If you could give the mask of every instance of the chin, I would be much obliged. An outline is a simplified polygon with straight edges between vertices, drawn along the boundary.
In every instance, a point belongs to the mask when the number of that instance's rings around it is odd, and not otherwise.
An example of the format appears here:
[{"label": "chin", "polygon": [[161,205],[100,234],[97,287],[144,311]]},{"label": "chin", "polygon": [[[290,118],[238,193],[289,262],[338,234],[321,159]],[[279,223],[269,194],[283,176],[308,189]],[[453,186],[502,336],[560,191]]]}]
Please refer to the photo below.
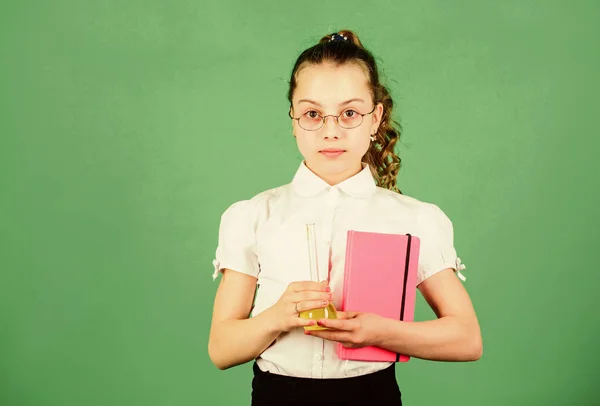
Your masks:
[{"label": "chin", "polygon": [[[357,165],[346,157],[342,157],[334,159],[330,159],[318,156],[317,159],[310,161],[309,166],[310,167],[320,172],[332,174],[348,172],[347,171]],[[358,164],[360,168],[360,160]]]}]

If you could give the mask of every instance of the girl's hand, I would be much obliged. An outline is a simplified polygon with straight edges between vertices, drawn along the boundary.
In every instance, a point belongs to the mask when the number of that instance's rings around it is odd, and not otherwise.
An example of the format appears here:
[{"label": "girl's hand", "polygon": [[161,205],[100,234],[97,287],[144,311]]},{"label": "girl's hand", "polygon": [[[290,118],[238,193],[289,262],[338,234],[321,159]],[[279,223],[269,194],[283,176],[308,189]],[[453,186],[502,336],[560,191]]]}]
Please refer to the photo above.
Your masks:
[{"label": "girl's hand", "polygon": [[326,307],[332,298],[327,281],[320,282],[308,281],[302,281],[290,283],[276,304],[268,309],[275,323],[277,331],[282,332],[288,332],[297,327],[312,326],[317,325],[315,320],[304,319],[299,317],[299,313],[309,310]]},{"label": "girl's hand", "polygon": [[323,319],[318,321],[318,324],[328,328],[328,330],[305,331],[305,334],[341,343],[344,347],[353,348],[357,348],[374,345],[377,345],[376,340],[378,330],[385,319],[378,315],[370,313],[348,312],[337,311],[337,319]]}]

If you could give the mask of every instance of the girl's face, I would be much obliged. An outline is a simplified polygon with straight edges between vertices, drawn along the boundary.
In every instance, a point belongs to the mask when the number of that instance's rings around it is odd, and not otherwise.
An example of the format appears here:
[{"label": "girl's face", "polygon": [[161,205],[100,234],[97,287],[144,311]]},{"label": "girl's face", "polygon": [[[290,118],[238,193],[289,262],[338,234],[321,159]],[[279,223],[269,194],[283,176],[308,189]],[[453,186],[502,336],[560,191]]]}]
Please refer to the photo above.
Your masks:
[{"label": "girl's face", "polygon": [[323,64],[319,65],[309,65],[300,70],[297,76],[297,86],[293,96],[291,113],[292,117],[297,118],[304,116],[314,123],[318,123],[319,116],[339,115],[340,124],[361,122],[359,114],[373,113],[364,116],[360,125],[350,129],[340,127],[333,116],[327,117],[322,127],[313,131],[302,128],[297,120],[292,120],[293,131],[299,149],[305,160],[307,167],[330,184],[336,184],[354,175],[362,169],[361,162],[371,143],[370,137],[377,131],[382,116],[383,108],[381,104],[374,106],[366,74],[362,68],[355,64],[336,66],[332,64]]}]

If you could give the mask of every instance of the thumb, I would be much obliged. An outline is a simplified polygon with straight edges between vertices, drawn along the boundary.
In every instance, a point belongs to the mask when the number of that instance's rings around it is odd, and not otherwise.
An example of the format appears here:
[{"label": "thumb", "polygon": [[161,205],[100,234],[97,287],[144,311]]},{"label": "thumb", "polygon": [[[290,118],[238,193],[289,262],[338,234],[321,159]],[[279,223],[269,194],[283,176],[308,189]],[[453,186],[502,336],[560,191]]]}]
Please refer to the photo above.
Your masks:
[{"label": "thumb", "polygon": [[337,311],[337,318],[340,319],[351,319],[357,317],[359,313],[357,312],[350,312],[352,311],[347,312],[341,311]]}]

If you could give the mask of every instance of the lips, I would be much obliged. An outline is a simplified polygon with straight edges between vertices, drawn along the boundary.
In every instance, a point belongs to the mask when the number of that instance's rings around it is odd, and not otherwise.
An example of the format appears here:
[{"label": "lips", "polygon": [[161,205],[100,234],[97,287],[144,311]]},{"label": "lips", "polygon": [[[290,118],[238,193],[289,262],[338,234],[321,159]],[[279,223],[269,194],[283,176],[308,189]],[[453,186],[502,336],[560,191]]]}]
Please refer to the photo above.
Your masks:
[{"label": "lips", "polygon": [[337,148],[325,148],[327,149],[320,150],[319,153],[325,156],[330,158],[334,158],[339,156],[343,154],[345,150]]}]

